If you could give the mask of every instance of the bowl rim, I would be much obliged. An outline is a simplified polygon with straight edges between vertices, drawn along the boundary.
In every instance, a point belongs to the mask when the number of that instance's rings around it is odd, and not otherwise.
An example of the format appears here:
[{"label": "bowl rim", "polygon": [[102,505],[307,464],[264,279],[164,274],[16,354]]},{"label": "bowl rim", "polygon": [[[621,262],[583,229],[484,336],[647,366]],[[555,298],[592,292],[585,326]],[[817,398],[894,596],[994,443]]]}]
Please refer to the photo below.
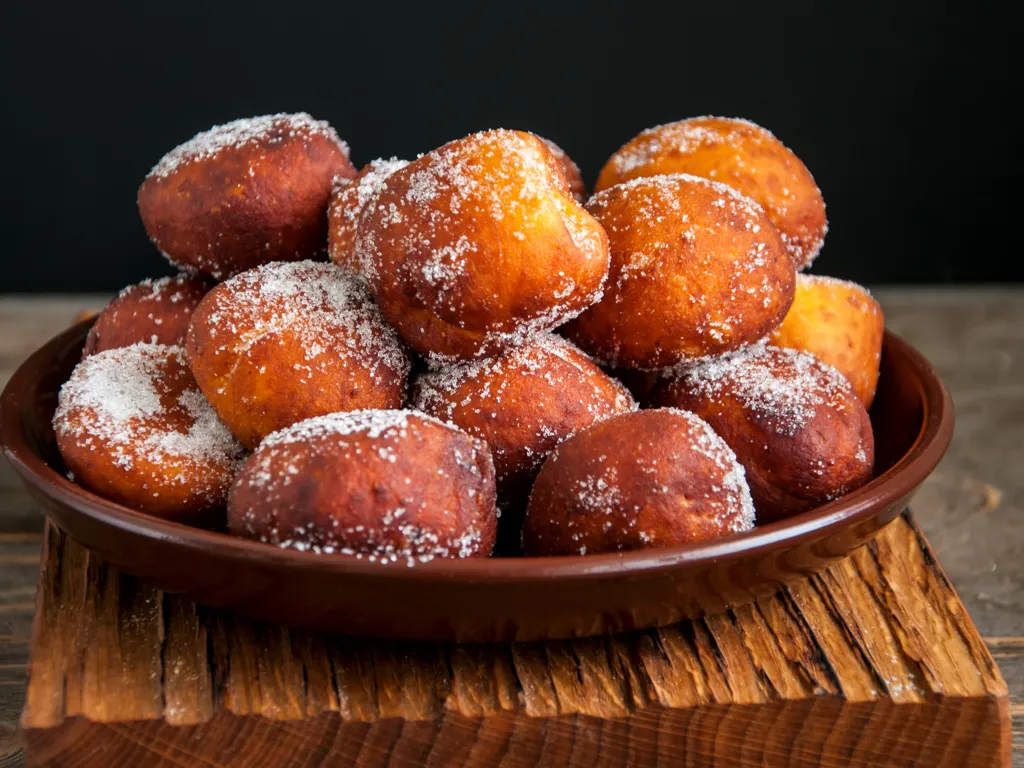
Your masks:
[{"label": "bowl rim", "polygon": [[662,548],[612,553],[531,557],[436,559],[409,567],[403,562],[383,564],[352,557],[325,557],[164,520],[107,500],[77,485],[55,470],[30,446],[23,427],[22,412],[35,396],[39,375],[61,349],[84,338],[93,318],[78,323],[50,339],[19,366],[0,395],[0,442],[9,461],[28,488],[99,523],[133,535],[158,540],[219,559],[229,559],[269,568],[406,581],[535,582],[556,579],[596,579],[614,577],[643,577],[666,569],[693,568],[750,556],[755,552],[789,548],[851,525],[910,494],[932,472],[948,448],[955,427],[952,398],[932,365],[913,346],[886,328],[884,347],[908,359],[915,373],[923,411],[922,425],[911,446],[893,466],[861,487],[833,501],[786,519],[710,541]]}]

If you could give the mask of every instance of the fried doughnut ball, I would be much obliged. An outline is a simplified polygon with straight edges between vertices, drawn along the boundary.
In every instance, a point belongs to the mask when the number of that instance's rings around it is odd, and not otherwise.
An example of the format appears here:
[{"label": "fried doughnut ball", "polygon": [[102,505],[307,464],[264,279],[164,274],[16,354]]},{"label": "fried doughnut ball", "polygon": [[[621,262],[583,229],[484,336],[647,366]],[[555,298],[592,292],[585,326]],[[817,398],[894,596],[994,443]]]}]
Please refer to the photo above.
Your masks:
[{"label": "fried doughnut ball", "polygon": [[138,192],[138,206],[145,227],[154,244],[172,263],[222,279],[269,262],[305,260],[323,255],[327,244],[327,205],[335,177],[349,178],[357,173],[348,158],[348,148],[328,124],[305,114],[277,114],[239,120],[211,128],[166,154],[146,177]]},{"label": "fried doughnut ball", "polygon": [[194,313],[187,340],[188,356],[199,385],[230,430],[248,447],[254,448],[266,434],[313,416],[367,408],[394,408],[402,405],[410,363],[404,348],[372,302],[365,286],[333,264],[306,261],[266,265],[234,277],[209,292]]},{"label": "fried doughnut ball", "polygon": [[596,186],[597,192],[633,178],[672,173],[687,173],[723,182],[762,205],[770,219],[779,231],[797,268],[808,267],[820,251],[827,229],[824,200],[812,176],[802,162],[769,131],[746,120],[711,117],[697,117],[648,129],[620,148],[608,161],[600,173]]},{"label": "fried doughnut ball", "polygon": [[474,361],[427,371],[413,381],[411,406],[457,426],[488,444],[494,461],[500,498],[522,499],[526,496],[542,462],[557,444],[579,431],[615,414],[635,410],[636,406],[625,387],[604,373],[573,345],[557,336],[545,334],[489,360]]},{"label": "fried doughnut ball", "polygon": [[206,513],[223,507],[235,474],[241,466],[244,450],[219,419],[198,388],[181,347],[141,343],[99,352],[84,359],[61,389],[53,422],[59,451],[77,483],[113,501],[166,519],[193,522]]},{"label": "fried doughnut ball", "polygon": [[615,416],[561,443],[544,463],[529,499],[524,528],[524,546],[529,555],[589,554],[671,546],[705,540],[754,527],[754,511],[743,471],[732,451],[710,426],[692,413],[668,408],[641,411]]},{"label": "fried doughnut ball", "polygon": [[184,274],[154,280],[148,279],[124,289],[99,314],[86,339],[83,356],[141,342],[171,345],[184,345],[188,327],[194,309],[213,285],[207,279],[198,275]]},{"label": "fried doughnut ball", "polygon": [[338,180],[332,193],[328,210],[328,256],[333,263],[357,275],[361,275],[361,268],[355,250],[356,233],[360,216],[383,188],[384,182],[391,174],[409,163],[393,157],[387,160],[379,159],[369,162],[354,179],[343,178]]},{"label": "fried doughnut ball", "polygon": [[304,421],[268,436],[246,463],[231,491],[228,512],[228,530],[239,536],[318,554],[346,554],[382,564],[397,562],[410,565],[436,558],[486,557],[493,548],[496,532],[494,470],[488,450],[482,442],[438,420],[411,411],[389,410],[332,414]]},{"label": "fried doughnut ball", "polygon": [[794,302],[782,323],[770,336],[770,344],[809,352],[841,372],[851,383],[865,407],[869,408],[873,400],[878,380],[882,343],[884,335],[884,316],[881,308],[866,289],[852,282],[824,276],[800,274],[797,279]]},{"label": "fried doughnut ball", "polygon": [[385,316],[411,348],[439,362],[485,357],[559,325],[599,299],[608,268],[607,238],[601,227],[575,200],[547,145],[533,134],[497,129],[472,135],[430,152],[389,176],[374,205],[360,219],[356,246],[363,270]]},{"label": "fried doughnut ball", "polygon": [[719,354],[761,338],[779,324],[789,308],[794,293],[795,271],[777,232],[758,205],[726,185],[683,173],[637,179],[597,193],[585,206],[607,230],[611,249],[611,270],[603,299],[566,326],[565,334],[589,354],[614,367],[648,369],[670,367],[688,358]]},{"label": "fried doughnut ball", "polygon": [[687,409],[704,418],[735,452],[745,471],[760,521],[775,521],[835,499],[871,480],[874,458],[874,440],[868,413],[847,380],[837,370],[808,354],[759,343],[718,358],[707,358],[681,367],[661,384],[653,397],[656,404]]},{"label": "fried doughnut ball", "polygon": [[562,148],[549,139],[538,137],[544,142],[567,181],[572,194],[578,203],[583,204],[587,198],[587,190],[579,167],[565,152]]}]

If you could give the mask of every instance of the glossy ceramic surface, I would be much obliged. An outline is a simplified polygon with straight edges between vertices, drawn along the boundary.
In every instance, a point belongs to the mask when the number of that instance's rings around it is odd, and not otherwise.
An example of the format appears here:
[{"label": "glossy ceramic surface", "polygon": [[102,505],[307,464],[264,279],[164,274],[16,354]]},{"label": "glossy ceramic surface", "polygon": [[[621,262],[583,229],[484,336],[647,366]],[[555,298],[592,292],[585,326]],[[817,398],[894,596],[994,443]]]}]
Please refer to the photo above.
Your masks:
[{"label": "glossy ceramic surface", "polygon": [[476,640],[530,640],[588,635],[661,625],[750,602],[843,556],[899,514],[945,452],[953,431],[953,407],[947,391],[922,355],[891,332],[885,336],[878,393],[871,412],[876,441],[876,477],[871,483],[840,499],[790,519],[706,544],[625,553],[544,558],[506,558],[381,565],[342,556],[317,556],[164,521],[102,499],[66,479],[50,423],[58,391],[78,360],[89,323],[85,321],[54,338],[29,358],[12,377],[0,400],[0,435],[6,455],[45,514],[70,535],[121,570],[150,580],[165,591],[183,593],[199,604],[222,608],[252,618],[345,633],[398,638]]}]

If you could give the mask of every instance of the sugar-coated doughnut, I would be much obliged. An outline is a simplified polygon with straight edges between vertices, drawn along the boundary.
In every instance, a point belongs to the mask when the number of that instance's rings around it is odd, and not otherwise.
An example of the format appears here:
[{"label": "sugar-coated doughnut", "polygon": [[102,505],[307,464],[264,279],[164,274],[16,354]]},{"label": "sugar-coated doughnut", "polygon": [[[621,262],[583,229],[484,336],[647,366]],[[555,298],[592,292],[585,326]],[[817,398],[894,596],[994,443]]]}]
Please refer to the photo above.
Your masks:
[{"label": "sugar-coated doughnut", "polygon": [[840,371],[851,383],[865,407],[870,407],[876,390],[884,331],[884,316],[881,308],[866,288],[848,281],[824,276],[800,274],[797,280],[794,301],[782,324],[771,333],[770,341],[773,345],[808,352]]},{"label": "sugar-coated doughnut", "polygon": [[122,290],[98,315],[86,339],[83,355],[87,356],[98,352],[142,342],[169,345],[184,345],[192,312],[213,285],[203,276],[183,273],[176,276],[145,280]]},{"label": "sugar-coated doughnut", "polygon": [[558,443],[579,431],[615,414],[635,410],[635,403],[623,385],[608,376],[567,340],[543,333],[519,347],[504,352],[493,358],[437,368],[423,373],[412,384],[411,406],[458,426],[489,445],[495,465],[499,497],[524,498],[543,460]]},{"label": "sugar-coated doughnut", "polygon": [[660,384],[652,399],[656,404],[687,409],[704,418],[735,452],[745,471],[760,522],[777,520],[837,498],[871,480],[875,453],[872,427],[866,410],[848,381],[838,371],[809,354],[759,343],[718,358],[707,358],[682,366]]},{"label": "sugar-coated doughnut", "polygon": [[607,237],[598,223],[574,199],[564,174],[560,172],[548,145],[532,134],[504,130],[485,131],[450,143],[423,156],[389,176],[371,208],[360,219],[356,248],[362,267],[384,315],[413,349],[440,362],[487,356],[561,324],[598,299],[608,270]]},{"label": "sugar-coated doughnut", "polygon": [[650,369],[674,366],[685,359],[723,353],[761,338],[781,322],[792,301],[796,273],[777,232],[759,205],[724,184],[683,173],[639,178],[607,189],[593,196],[585,206],[609,233],[611,268],[603,299],[567,325],[564,333],[590,355],[614,367]]},{"label": "sugar-coated doughnut", "polygon": [[697,117],[651,128],[642,132],[613,154],[600,173],[596,186],[598,191],[637,177],[683,172],[726,183],[761,204],[779,231],[797,268],[807,267],[819,253],[827,230],[825,207],[821,193],[806,166],[769,131],[747,120],[712,117]]},{"label": "sugar-coated doughnut", "polygon": [[587,198],[587,190],[580,170],[578,166],[559,145],[549,139],[538,137],[545,143],[567,181],[572,194],[576,201],[583,205]]},{"label": "sugar-coated doughnut", "polygon": [[198,384],[232,432],[247,446],[253,449],[265,435],[299,421],[328,413],[369,408],[397,408],[403,403],[410,359],[393,330],[385,322],[362,283],[333,264],[306,261],[270,264],[238,275],[211,290],[196,309],[188,333],[187,350]]},{"label": "sugar-coated doughnut", "polygon": [[238,120],[204,131],[164,156],[150,172],[139,189],[138,206],[145,227],[154,244],[172,263],[222,279],[269,262],[311,259],[325,254],[327,243],[327,207],[334,179],[354,176],[356,172],[348,158],[348,148],[331,126],[304,113],[268,115]]},{"label": "sugar-coated doughnut", "polygon": [[121,504],[168,519],[191,521],[223,506],[244,451],[199,391],[181,347],[141,343],[95,353],[81,362],[61,389],[53,422],[58,448],[75,481],[95,492]]},{"label": "sugar-coated doughnut", "polygon": [[357,275],[361,275],[361,270],[355,250],[356,233],[361,215],[372,202],[383,188],[384,181],[393,173],[409,163],[393,157],[389,159],[378,159],[370,162],[353,178],[339,178],[332,192],[328,212],[329,221],[328,234],[328,254],[333,263]]},{"label": "sugar-coated doughnut", "polygon": [[524,547],[529,555],[589,554],[671,546],[700,541],[750,529],[754,524],[754,511],[743,470],[732,451],[710,426],[692,413],[669,408],[633,412],[612,417],[562,442],[543,464],[529,500],[524,527]]},{"label": "sugar-coated doughnut", "polygon": [[486,557],[494,546],[497,524],[493,465],[486,445],[456,428],[420,413],[398,410],[367,411],[330,414],[304,421],[268,436],[245,464],[231,492],[227,523],[231,533],[284,547],[330,555],[344,554],[382,564],[397,563],[409,566],[435,558]]}]

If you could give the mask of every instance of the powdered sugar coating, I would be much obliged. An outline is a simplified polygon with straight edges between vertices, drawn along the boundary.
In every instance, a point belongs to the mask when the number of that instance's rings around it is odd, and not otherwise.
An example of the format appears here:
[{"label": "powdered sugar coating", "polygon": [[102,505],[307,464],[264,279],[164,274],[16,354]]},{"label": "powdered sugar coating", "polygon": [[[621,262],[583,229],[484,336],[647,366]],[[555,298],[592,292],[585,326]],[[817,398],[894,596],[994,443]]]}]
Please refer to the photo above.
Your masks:
[{"label": "powdered sugar coating", "polygon": [[411,410],[371,410],[331,414],[310,419],[269,435],[253,455],[235,484],[229,509],[229,526],[234,533],[283,547],[327,555],[343,554],[385,565],[399,562],[409,566],[438,557],[463,558],[490,554],[495,532],[493,469],[485,446],[452,426]]},{"label": "powdered sugar coating", "polygon": [[[122,501],[139,503],[145,509],[171,515],[215,507],[224,502],[227,490],[245,452],[200,392],[189,370],[182,347],[141,343],[96,353],[79,364],[60,391],[53,424],[63,456],[79,480]],[[120,478],[106,476],[104,468],[115,468]]]},{"label": "powdered sugar coating", "polygon": [[874,460],[874,442],[869,415],[850,384],[837,369],[806,353],[761,342],[729,354],[685,364],[657,386],[651,399],[658,404],[688,408],[703,417],[733,447],[745,469],[760,520],[778,520],[837,498],[871,480]]},{"label": "powdered sugar coating", "polygon": [[199,383],[220,414],[243,443],[254,447],[265,434],[301,420],[326,413],[370,407],[392,407],[401,404],[410,363],[404,348],[373,303],[364,284],[333,264],[306,261],[270,264],[241,274],[212,290],[195,314],[189,336],[188,352]]},{"label": "powdered sugar coating", "polygon": [[[365,287],[340,269],[330,264],[306,261],[269,264],[241,274],[222,284],[205,319],[210,337],[221,340],[214,353],[231,351],[242,355],[254,342],[270,333],[287,333],[302,346],[311,371],[319,364],[329,362],[331,353],[340,351],[354,353],[364,359],[378,382],[387,374],[408,375],[410,362],[397,336],[376,309]],[[220,332],[222,327],[231,333]]]},{"label": "powdered sugar coating", "polygon": [[[644,130],[611,158],[608,163],[619,173],[625,174],[647,165],[667,154],[689,155],[701,146],[724,144],[738,145],[752,132],[766,139],[776,139],[770,131],[748,120],[741,118],[723,118],[705,115],[671,123],[663,124]],[[707,127],[703,123],[709,120],[727,120],[735,125],[735,129],[722,131]]]},{"label": "powdered sugar coating", "polygon": [[[625,191],[637,189],[654,190],[666,207],[672,211],[680,211],[679,204],[674,195],[681,183],[701,185],[717,193],[720,197],[711,205],[727,210],[730,216],[738,219],[742,227],[756,233],[761,225],[761,219],[765,214],[763,207],[755,201],[726,184],[688,173],[675,173],[646,177],[638,177],[594,194],[587,203],[588,209],[599,210],[607,206]],[[668,211],[658,207],[638,211],[640,223],[655,221],[667,215]],[[685,223],[689,218],[682,218]]]},{"label": "powdered sugar coating", "polygon": [[843,408],[850,393],[850,384],[836,369],[822,362],[812,355],[794,350],[771,347],[762,341],[722,356],[705,358],[680,366],[674,374],[681,385],[694,394],[713,400],[726,395],[739,398],[745,410],[755,415],[779,434],[792,435],[813,419],[818,407]]},{"label": "powdered sugar coating", "polygon": [[214,158],[226,150],[236,149],[258,142],[274,143],[298,136],[320,136],[332,141],[348,158],[349,150],[347,145],[327,122],[316,120],[306,113],[279,113],[235,120],[196,134],[193,138],[170,151],[154,166],[149,175],[158,178],[166,178],[183,165]]},{"label": "powdered sugar coating", "polygon": [[726,182],[763,204],[796,266],[801,269],[809,266],[819,252],[828,229],[822,195],[804,164],[768,130],[745,119],[703,116],[657,126],[645,130],[622,147],[611,157],[599,175],[598,190],[631,178],[683,171]]},{"label": "powdered sugar coating", "polygon": [[87,356],[103,350],[127,346],[139,342],[184,345],[191,313],[212,285],[199,275],[180,274],[156,279],[147,279],[123,289],[101,312],[89,332],[83,354]]},{"label": "powdered sugar coating", "polygon": [[571,198],[563,176],[554,166],[551,152],[537,136],[512,131],[495,130],[469,136],[430,152],[389,177],[371,210],[365,214],[357,235],[355,252],[384,312],[415,350],[441,360],[484,355],[561,324],[598,298],[607,268],[607,249],[602,230]]},{"label": "powdered sugar coating", "polygon": [[671,407],[616,416],[562,443],[548,458],[534,487],[526,517],[524,540],[529,554],[583,554],[681,544],[747,530],[754,526],[755,513],[745,475],[732,450],[702,418]]},{"label": "powdered sugar coating", "polygon": [[359,260],[355,252],[355,242],[358,224],[363,213],[382,191],[386,179],[398,170],[406,166],[409,162],[393,157],[389,159],[377,159],[372,161],[360,171],[355,179],[339,178],[336,182],[329,208],[328,252],[332,262],[360,276]]},{"label": "powdered sugar coating", "polygon": [[261,442],[261,449],[269,449],[279,446],[312,442],[332,437],[342,437],[360,434],[375,440],[383,436],[393,440],[403,437],[410,424],[410,417],[415,421],[425,421],[455,432],[457,428],[441,420],[412,409],[400,409],[378,410],[365,410],[334,413],[311,418],[272,433]]},{"label": "powdered sugar coating", "polygon": [[[706,458],[718,471],[716,491],[723,493],[723,516],[727,532],[740,532],[754,528],[755,512],[744,470],[733,451],[708,423],[692,412],[670,407],[656,410],[684,419],[689,427],[688,441],[673,447],[676,451],[691,450]],[[617,486],[618,474],[613,467],[590,474],[575,481],[578,500],[581,509],[605,513],[623,504],[623,495]],[[654,469],[661,461],[679,461],[677,454],[659,455],[656,450],[643,455],[641,443],[635,462],[645,474],[654,474]],[[653,541],[653,535],[648,534],[645,539]],[[656,445],[652,442],[647,447],[652,448]]]},{"label": "powdered sugar coating", "polygon": [[411,405],[450,422],[488,443],[494,459],[500,492],[507,494],[524,490],[514,486],[527,483],[554,446],[583,429],[616,414],[636,410],[636,404],[624,386],[604,373],[570,342],[556,335],[542,334],[495,357],[449,366],[438,366],[420,375],[412,387]]},{"label": "powdered sugar coating", "polygon": [[334,178],[356,176],[345,145],[329,125],[302,113],[269,115],[233,121],[200,134],[167,154],[143,181],[138,192],[139,213],[151,241],[166,258],[180,268],[197,271],[220,280],[267,263],[318,258],[325,255],[328,229],[327,210]]},{"label": "powdered sugar coating", "polygon": [[851,383],[861,401],[868,407],[872,405],[878,381],[884,333],[884,315],[881,307],[866,288],[850,281],[818,275],[800,274],[797,280],[794,302],[784,321],[770,334],[769,343],[810,353],[839,370]]},{"label": "powdered sugar coating", "polygon": [[354,224],[363,208],[378,195],[383,188],[386,179],[398,170],[408,165],[409,161],[393,157],[387,159],[379,158],[371,161],[361,170],[359,175],[354,179],[340,178],[336,180],[336,187],[342,189],[350,189],[356,193],[356,204],[353,211],[346,211],[346,220]]},{"label": "powdered sugar coating", "polygon": [[73,407],[86,408],[96,411],[96,425],[91,430],[97,437],[124,445],[129,444],[132,436],[128,430],[135,426],[134,422],[156,414],[163,408],[155,383],[159,377],[168,355],[180,360],[182,350],[178,348],[164,349],[158,345],[139,343],[119,353],[112,351],[98,354],[94,359],[75,368],[70,379],[62,386],[54,419],[55,429],[63,433],[76,432],[84,435],[87,429],[84,425],[66,423],[67,411]]},{"label": "powdered sugar coating", "polygon": [[731,532],[741,532],[753,528],[755,523],[755,512],[744,470],[732,448],[720,437],[708,423],[692,412],[674,408],[667,408],[663,410],[687,419],[692,429],[692,439],[691,448],[705,457],[724,473],[721,477],[720,485],[724,492],[727,506],[731,509],[739,509],[738,514],[729,518],[726,528]]},{"label": "powdered sugar coating", "polygon": [[804,282],[848,290],[858,292],[870,297],[872,295],[870,290],[866,287],[853,281],[832,276],[804,273],[798,276],[798,282]]},{"label": "powdered sugar coating", "polygon": [[778,235],[760,205],[725,184],[689,174],[676,173],[635,178],[596,193],[585,206],[608,232],[612,263],[604,298],[567,326],[567,335],[591,355],[616,368],[654,369],[672,366],[687,358],[720,353],[761,338],[782,320],[793,298],[795,271]]},{"label": "powdered sugar coating", "polygon": [[188,299],[187,293],[183,290],[183,286],[196,277],[189,274],[181,274],[157,278],[147,278],[134,285],[126,287],[119,292],[118,299],[138,292],[141,301],[161,302],[166,301],[172,304],[180,303]]}]

